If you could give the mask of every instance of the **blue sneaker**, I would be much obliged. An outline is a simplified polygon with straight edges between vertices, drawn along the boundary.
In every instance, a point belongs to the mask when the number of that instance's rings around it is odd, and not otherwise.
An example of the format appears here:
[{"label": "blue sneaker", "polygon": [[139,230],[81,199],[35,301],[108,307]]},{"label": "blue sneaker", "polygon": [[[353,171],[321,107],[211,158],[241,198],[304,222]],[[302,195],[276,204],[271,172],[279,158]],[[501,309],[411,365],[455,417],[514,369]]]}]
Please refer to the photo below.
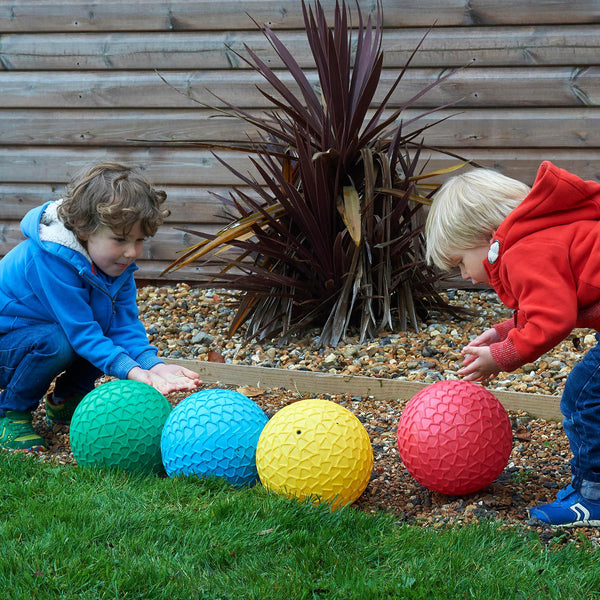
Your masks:
[{"label": "blue sneaker", "polygon": [[586,499],[570,485],[558,492],[556,501],[549,504],[543,505],[533,508],[529,512],[530,516],[548,524],[561,527],[584,526],[600,526],[600,501],[592,501]]}]

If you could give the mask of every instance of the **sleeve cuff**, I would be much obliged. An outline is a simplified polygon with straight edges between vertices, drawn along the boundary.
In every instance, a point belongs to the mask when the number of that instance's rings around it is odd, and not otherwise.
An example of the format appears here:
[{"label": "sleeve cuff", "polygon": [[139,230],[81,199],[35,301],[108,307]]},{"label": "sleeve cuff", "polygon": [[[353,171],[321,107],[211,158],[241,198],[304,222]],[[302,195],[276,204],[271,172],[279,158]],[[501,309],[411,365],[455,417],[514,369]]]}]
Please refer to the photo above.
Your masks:
[{"label": "sleeve cuff", "polygon": [[503,341],[507,338],[510,331],[515,327],[514,317],[500,323],[494,325],[493,328],[497,333],[499,337],[499,341]]},{"label": "sleeve cuff", "polygon": [[122,380],[126,379],[129,372],[132,368],[140,366],[140,364],[131,358],[127,355],[123,353],[118,356],[113,362],[111,366],[110,371],[108,374]]},{"label": "sleeve cuff", "polygon": [[490,345],[490,350],[492,357],[501,371],[510,372],[520,368],[525,363],[518,354],[511,339],[507,337],[505,340]]},{"label": "sleeve cuff", "polygon": [[137,358],[137,362],[142,369],[148,370],[157,365],[158,364],[163,364],[164,362],[162,359],[158,358],[156,349],[148,349],[141,353]]}]

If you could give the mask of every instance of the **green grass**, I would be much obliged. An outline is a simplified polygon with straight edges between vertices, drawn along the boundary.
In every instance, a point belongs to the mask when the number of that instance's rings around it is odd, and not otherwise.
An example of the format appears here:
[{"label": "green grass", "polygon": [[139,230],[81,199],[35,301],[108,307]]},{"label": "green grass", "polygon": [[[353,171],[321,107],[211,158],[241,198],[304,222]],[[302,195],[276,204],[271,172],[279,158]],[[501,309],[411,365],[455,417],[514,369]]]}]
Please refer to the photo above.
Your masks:
[{"label": "green grass", "polygon": [[34,599],[223,599],[413,599],[502,599],[591,598],[600,596],[600,552],[570,543],[546,549],[524,530],[503,528],[489,521],[472,526],[433,529],[396,524],[389,514],[370,515],[351,508],[335,511],[274,496],[258,486],[251,489],[236,489],[214,480],[160,478],[113,471],[53,466],[22,455],[0,453],[0,588],[9,600]]}]

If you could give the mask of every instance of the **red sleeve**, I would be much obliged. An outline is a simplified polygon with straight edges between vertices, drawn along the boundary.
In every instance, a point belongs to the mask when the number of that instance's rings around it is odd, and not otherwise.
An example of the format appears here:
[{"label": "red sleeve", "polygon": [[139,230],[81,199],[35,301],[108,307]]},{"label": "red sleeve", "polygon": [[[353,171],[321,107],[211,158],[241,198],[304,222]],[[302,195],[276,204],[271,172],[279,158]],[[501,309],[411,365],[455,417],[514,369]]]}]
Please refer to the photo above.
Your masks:
[{"label": "red sleeve", "polygon": [[576,323],[577,313],[576,283],[569,262],[568,250],[564,245],[548,243],[524,250],[518,245],[504,252],[500,275],[502,282],[508,282],[510,287],[509,292],[516,300],[519,312],[518,327],[507,328],[506,325],[500,324],[502,332],[498,331],[500,337],[506,330],[506,337],[501,341],[490,346],[492,356],[502,370],[510,371],[535,360],[548,351],[569,335]]},{"label": "red sleeve", "polygon": [[494,325],[493,327],[497,333],[501,342],[506,339],[511,329],[517,326],[515,320],[516,320],[514,316],[502,322]]}]

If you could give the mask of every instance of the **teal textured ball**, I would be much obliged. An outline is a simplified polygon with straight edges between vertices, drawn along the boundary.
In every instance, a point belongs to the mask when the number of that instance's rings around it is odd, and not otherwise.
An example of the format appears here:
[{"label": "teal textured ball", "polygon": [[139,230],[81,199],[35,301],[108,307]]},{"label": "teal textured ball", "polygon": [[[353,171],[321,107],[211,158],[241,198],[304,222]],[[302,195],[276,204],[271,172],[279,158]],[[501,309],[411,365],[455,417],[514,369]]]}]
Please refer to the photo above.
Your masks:
[{"label": "teal textured ball", "polygon": [[167,399],[159,392],[149,385],[140,382],[125,380],[127,381],[111,381],[97,387],[85,396],[73,414],[70,429],[70,438],[73,455],[79,465],[90,467],[117,467],[129,471],[152,473],[163,473],[163,469],[160,445],[162,430],[172,408]]},{"label": "teal textured ball", "polygon": [[168,418],[163,429],[161,447],[164,466],[168,476],[187,475],[194,475],[202,477],[222,477],[236,486],[253,485],[258,479],[256,464],[256,448],[260,434],[269,419],[259,406],[242,394],[232,390],[222,389],[207,389],[193,394],[177,405]]}]

